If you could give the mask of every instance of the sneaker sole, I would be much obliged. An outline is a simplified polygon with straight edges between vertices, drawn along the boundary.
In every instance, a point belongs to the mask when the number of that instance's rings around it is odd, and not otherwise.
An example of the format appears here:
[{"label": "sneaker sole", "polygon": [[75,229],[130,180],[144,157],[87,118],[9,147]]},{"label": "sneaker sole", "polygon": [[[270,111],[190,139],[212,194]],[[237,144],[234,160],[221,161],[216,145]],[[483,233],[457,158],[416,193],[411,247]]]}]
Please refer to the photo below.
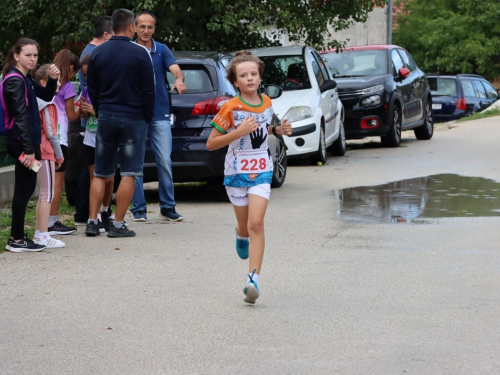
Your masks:
[{"label": "sneaker sole", "polygon": [[256,300],[259,296],[259,292],[253,285],[249,285],[244,288],[244,290],[246,289],[247,291],[245,295],[244,302],[251,304],[255,304]]},{"label": "sneaker sole", "polygon": [[136,222],[146,222],[147,220],[147,218],[134,218],[133,221]]},{"label": "sneaker sole", "polygon": [[172,219],[168,217],[163,215],[160,212],[159,217],[161,218],[168,221],[177,222],[183,221],[183,217],[179,217],[178,219]]},{"label": "sneaker sole", "polygon": [[132,231],[131,230],[131,234],[130,232],[126,234],[117,234],[112,232],[108,232],[107,237],[114,238],[120,238],[135,237],[136,235],[136,233]]},{"label": "sneaker sole", "polygon": [[76,232],[78,230],[74,229],[76,230],[66,231],[52,231],[48,232],[50,236],[51,235],[66,235],[71,234]]},{"label": "sneaker sole", "polygon": [[38,252],[42,251],[47,247],[45,247],[38,249],[33,249],[19,248],[15,248],[8,245],[6,246],[6,250],[8,250],[11,252],[17,253],[26,252]]},{"label": "sneaker sole", "polygon": [[95,233],[97,232],[84,231],[86,232],[84,233],[88,236],[94,237],[95,236],[100,235],[100,232]]}]

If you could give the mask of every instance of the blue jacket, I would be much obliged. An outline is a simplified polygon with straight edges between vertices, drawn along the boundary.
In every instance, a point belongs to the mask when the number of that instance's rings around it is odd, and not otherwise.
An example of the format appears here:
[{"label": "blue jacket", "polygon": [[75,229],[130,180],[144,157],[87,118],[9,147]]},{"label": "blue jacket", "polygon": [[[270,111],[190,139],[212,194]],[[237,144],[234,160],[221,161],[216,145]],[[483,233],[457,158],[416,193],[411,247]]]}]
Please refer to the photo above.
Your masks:
[{"label": "blue jacket", "polygon": [[96,114],[100,113],[138,120],[144,120],[149,123],[153,117],[155,98],[155,78],[151,58],[147,49],[133,42],[125,36],[114,36],[108,41],[98,46],[93,50],[88,68],[87,76],[88,92]]}]

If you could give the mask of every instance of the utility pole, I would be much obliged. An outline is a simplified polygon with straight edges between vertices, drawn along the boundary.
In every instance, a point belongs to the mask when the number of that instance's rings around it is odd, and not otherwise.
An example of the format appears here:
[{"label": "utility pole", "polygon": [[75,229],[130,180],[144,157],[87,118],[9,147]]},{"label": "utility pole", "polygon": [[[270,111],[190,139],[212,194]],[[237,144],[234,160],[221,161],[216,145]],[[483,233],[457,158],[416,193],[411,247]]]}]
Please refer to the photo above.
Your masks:
[{"label": "utility pole", "polygon": [[387,40],[387,44],[392,44],[392,35],[393,7],[393,0],[389,0],[388,3],[388,21]]}]

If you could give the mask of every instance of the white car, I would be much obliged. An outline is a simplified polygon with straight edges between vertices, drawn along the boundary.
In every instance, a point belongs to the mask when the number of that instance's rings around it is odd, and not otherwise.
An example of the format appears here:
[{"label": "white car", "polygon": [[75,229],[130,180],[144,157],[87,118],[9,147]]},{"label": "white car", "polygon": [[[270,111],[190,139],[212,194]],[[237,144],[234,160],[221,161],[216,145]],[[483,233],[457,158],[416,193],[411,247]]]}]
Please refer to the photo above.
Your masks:
[{"label": "white car", "polygon": [[273,108],[280,120],[287,119],[291,122],[293,131],[291,136],[284,136],[288,157],[300,157],[309,156],[312,163],[326,163],[328,149],[335,156],[344,156],[346,149],[345,133],[343,123],[344,113],[342,104],[338,96],[336,85],[328,69],[316,50],[307,46],[291,46],[289,47],[272,47],[249,50],[254,54],[258,56],[265,64],[264,74],[262,78],[265,84],[273,84],[281,87],[284,93],[278,98],[272,100]]}]

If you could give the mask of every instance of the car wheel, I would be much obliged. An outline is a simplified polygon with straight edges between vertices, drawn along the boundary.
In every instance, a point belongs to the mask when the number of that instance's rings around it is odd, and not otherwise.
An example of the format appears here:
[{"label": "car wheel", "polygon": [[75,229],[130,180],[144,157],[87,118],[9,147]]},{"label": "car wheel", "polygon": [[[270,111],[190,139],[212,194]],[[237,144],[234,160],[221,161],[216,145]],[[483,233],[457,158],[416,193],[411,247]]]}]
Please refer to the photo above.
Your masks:
[{"label": "car wheel", "polygon": [[327,159],[327,151],[325,133],[323,126],[320,127],[319,142],[318,149],[317,153],[310,157],[310,160],[311,164],[315,164],[320,163],[325,164]]},{"label": "car wheel", "polygon": [[425,109],[425,113],[424,124],[419,127],[414,129],[414,134],[418,140],[428,140],[432,139],[434,127],[432,115],[432,110],[431,99],[428,98],[426,102]]},{"label": "car wheel", "polygon": [[286,146],[282,137],[276,137],[276,157],[273,161],[274,166],[273,167],[273,175],[271,187],[274,188],[278,188],[282,186],[285,180],[287,169],[287,163]]},{"label": "car wheel", "polygon": [[382,145],[390,147],[399,147],[401,140],[401,130],[402,132],[401,115],[400,110],[398,106],[394,106],[394,108],[389,118],[390,124],[390,129],[386,136],[381,136]]},{"label": "car wheel", "polygon": [[346,142],[344,124],[342,116],[340,119],[339,132],[339,136],[330,147],[330,149],[329,149],[333,156],[344,156],[346,151]]}]

